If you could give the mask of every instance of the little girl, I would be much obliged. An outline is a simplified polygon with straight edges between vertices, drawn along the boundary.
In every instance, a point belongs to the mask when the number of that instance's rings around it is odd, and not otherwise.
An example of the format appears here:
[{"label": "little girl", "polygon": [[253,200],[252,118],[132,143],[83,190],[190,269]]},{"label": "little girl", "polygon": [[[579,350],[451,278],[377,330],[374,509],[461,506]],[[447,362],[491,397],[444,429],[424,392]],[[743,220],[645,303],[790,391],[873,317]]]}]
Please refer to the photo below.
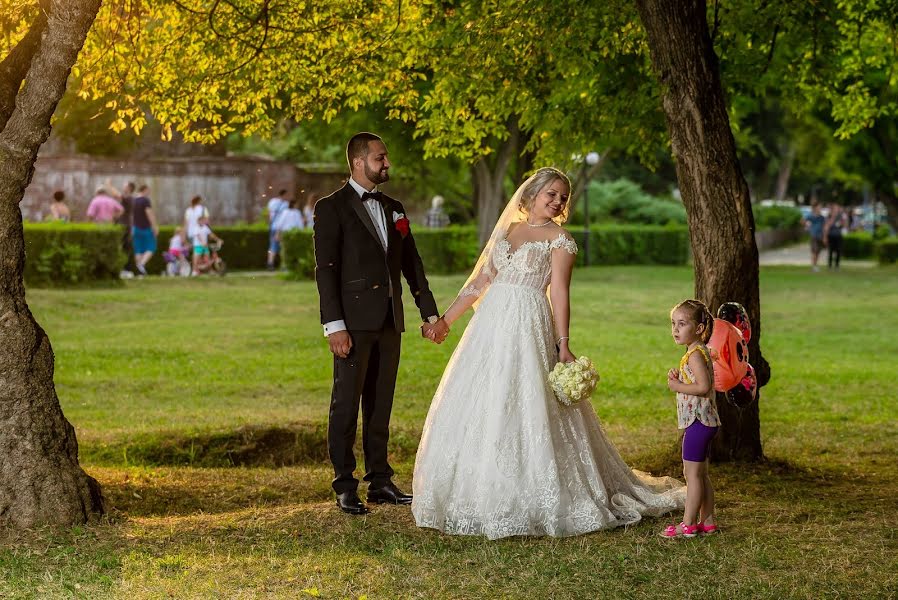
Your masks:
[{"label": "little girl", "polygon": [[671,312],[672,335],[676,344],[687,346],[687,351],[680,361],[679,369],[670,369],[668,373],[668,388],[677,393],[678,427],[685,430],[682,445],[682,454],[687,491],[683,521],[676,525],[670,525],[661,533],[666,538],[693,537],[700,533],[704,534],[718,532],[714,515],[714,491],[709,477],[707,459],[709,446],[720,425],[715,400],[713,368],[710,353],[705,343],[710,337],[713,329],[713,319],[707,306],[698,300],[685,300],[674,307]]},{"label": "little girl", "polygon": [[183,268],[188,265],[187,261],[185,243],[184,228],[177,226],[169,242],[168,252],[164,253],[164,258],[166,262],[166,273],[171,276],[176,276],[182,273]]}]

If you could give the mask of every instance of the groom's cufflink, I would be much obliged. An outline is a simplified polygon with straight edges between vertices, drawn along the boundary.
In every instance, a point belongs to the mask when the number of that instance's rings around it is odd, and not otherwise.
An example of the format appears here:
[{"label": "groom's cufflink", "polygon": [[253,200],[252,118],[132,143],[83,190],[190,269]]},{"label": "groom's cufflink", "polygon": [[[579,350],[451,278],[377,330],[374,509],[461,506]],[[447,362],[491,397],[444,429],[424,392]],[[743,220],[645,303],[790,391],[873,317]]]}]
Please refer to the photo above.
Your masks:
[{"label": "groom's cufflink", "polygon": [[427,322],[432,325],[438,322],[440,318],[440,317],[435,315],[427,318]]}]

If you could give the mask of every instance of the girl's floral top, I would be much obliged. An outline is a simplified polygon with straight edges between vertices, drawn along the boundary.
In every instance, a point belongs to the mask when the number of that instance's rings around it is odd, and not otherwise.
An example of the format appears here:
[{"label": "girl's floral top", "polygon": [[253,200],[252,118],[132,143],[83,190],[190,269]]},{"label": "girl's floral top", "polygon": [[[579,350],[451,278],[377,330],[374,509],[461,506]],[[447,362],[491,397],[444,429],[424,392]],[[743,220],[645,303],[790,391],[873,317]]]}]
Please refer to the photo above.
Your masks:
[{"label": "girl's floral top", "polygon": [[679,366],[679,376],[681,382],[690,384],[695,382],[695,376],[688,363],[690,355],[696,351],[700,352],[707,366],[712,387],[709,397],[701,397],[677,392],[677,401],[678,425],[679,429],[685,429],[696,420],[709,427],[718,427],[721,423],[716,407],[715,396],[713,388],[713,365],[708,348],[703,344],[697,344],[694,348],[688,350],[681,359]]}]

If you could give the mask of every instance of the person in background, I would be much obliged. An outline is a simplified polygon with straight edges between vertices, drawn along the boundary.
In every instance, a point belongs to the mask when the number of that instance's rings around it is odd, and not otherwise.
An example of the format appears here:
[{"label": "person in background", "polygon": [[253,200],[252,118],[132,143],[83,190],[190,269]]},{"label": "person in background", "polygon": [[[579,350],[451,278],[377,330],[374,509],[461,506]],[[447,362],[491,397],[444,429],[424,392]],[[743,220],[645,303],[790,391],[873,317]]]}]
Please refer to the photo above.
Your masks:
[{"label": "person in background", "polygon": [[208,225],[208,217],[202,215],[194,229],[194,233],[191,237],[193,248],[192,276],[198,276],[208,267],[211,259],[211,253],[209,247],[209,238],[218,241],[222,241],[211,229]]},{"label": "person in background", "polygon": [[[303,216],[301,211],[296,206],[297,200],[290,200],[287,209],[282,212],[277,221],[272,225],[275,232],[275,237],[279,253],[283,242],[283,233],[291,230],[303,228]],[[283,254],[280,259],[283,265]]]},{"label": "person in background", "polygon": [[824,230],[825,218],[821,213],[820,207],[819,203],[815,202],[812,205],[811,213],[804,221],[804,225],[810,236],[810,245],[812,269],[815,272],[819,271],[818,262],[820,253],[824,245]]},{"label": "person in background", "polygon": [[190,206],[185,210],[183,227],[188,239],[192,239],[196,232],[201,217],[209,218],[209,211],[203,204],[202,196],[196,195],[191,200]]},{"label": "person in background", "polygon": [[310,230],[313,226],[314,207],[319,197],[319,195],[315,193],[311,193],[307,196],[307,200],[302,212],[303,215],[304,227]]},{"label": "person in background", "polygon": [[432,206],[427,212],[425,218],[425,226],[429,228],[441,228],[446,227],[450,224],[450,219],[443,209],[444,199],[441,195],[435,195],[432,200]]},{"label": "person in background", "polygon": [[269,222],[269,247],[267,255],[267,266],[268,270],[274,270],[275,259],[280,251],[280,244],[276,237],[276,231],[274,226],[283,211],[287,210],[289,203],[284,198],[287,194],[287,189],[281,189],[277,196],[270,199],[267,205],[267,209]]},{"label": "person in background", "polygon": [[843,228],[847,228],[847,221],[845,213],[841,205],[835,202],[830,204],[830,213],[824,227],[824,237],[826,245],[828,249],[828,268],[837,270],[839,269],[843,242]]},{"label": "person in background", "polygon": [[133,255],[132,234],[131,230],[132,226],[132,206],[135,189],[135,183],[128,181],[124,186],[119,201],[123,209],[123,211],[116,220],[116,223],[122,227],[122,232],[121,247],[127,259],[125,266],[122,273],[122,277],[131,277],[136,268]]},{"label": "person in background", "polygon": [[177,276],[183,274],[190,263],[187,261],[186,242],[184,227],[177,227],[169,241],[169,247],[167,253],[163,253],[166,263],[166,269],[165,274],[172,276]]},{"label": "person in background", "polygon": [[52,221],[63,222],[67,222],[71,221],[71,213],[69,208],[65,201],[65,193],[61,190],[56,190],[53,195],[53,200],[50,207],[50,213]]},{"label": "person in background", "polygon": [[133,223],[132,234],[135,262],[137,270],[141,275],[147,275],[146,266],[157,248],[158,226],[151,204],[149,196],[150,191],[148,185],[141,185],[138,189],[137,197],[133,199],[132,219]]},{"label": "person in background", "polygon": [[123,214],[124,209],[121,203],[112,196],[119,196],[118,192],[109,186],[104,184],[96,189],[95,195],[90,202],[87,209],[87,218],[97,224],[110,224],[116,221]]}]

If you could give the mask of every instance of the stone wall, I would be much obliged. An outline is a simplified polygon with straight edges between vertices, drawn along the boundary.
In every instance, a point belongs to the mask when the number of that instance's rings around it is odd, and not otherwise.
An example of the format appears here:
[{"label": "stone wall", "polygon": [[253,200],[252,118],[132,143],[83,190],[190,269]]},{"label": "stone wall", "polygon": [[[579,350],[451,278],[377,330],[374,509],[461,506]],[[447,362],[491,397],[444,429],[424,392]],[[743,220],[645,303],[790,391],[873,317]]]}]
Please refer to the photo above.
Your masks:
[{"label": "stone wall", "polygon": [[39,222],[47,217],[53,193],[57,190],[64,191],[75,221],[84,221],[87,207],[98,186],[108,183],[120,190],[128,181],[149,186],[154,209],[160,224],[180,224],[185,209],[194,195],[202,196],[214,223],[223,225],[257,221],[268,200],[281,189],[287,189],[302,202],[308,193],[327,194],[343,184],[346,176],[342,167],[335,165],[316,165],[310,170],[301,169],[289,162],[250,157],[186,157],[137,160],[75,155],[62,156],[39,156],[33,179],[26,191],[21,206],[24,219]]}]

